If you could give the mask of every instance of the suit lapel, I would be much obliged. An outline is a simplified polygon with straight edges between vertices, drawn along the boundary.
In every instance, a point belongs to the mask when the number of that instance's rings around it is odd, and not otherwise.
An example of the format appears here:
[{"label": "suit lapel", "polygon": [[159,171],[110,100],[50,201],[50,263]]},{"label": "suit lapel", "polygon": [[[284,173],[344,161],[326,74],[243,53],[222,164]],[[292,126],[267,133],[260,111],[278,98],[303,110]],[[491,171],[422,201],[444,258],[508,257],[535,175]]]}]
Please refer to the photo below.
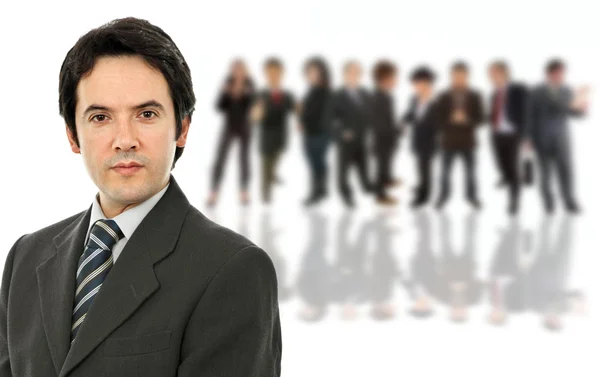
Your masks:
[{"label": "suit lapel", "polygon": [[[58,253],[42,266],[38,272],[44,319],[44,324],[49,324],[46,330],[55,365],[60,372],[59,377],[65,376],[87,357],[98,345],[135,312],[137,308],[157,290],[160,285],[154,273],[154,264],[168,255],[174,248],[190,204],[171,174],[170,186],[162,197],[143,220],[128,241],[119,258],[112,268],[95,299],[73,343],[69,346],[77,258],[83,250],[83,243],[89,221],[90,209],[60,235],[65,241],[57,244]],[[59,322],[53,322],[50,318],[57,318]]]},{"label": "suit lapel", "polygon": [[53,244],[49,247],[56,248],[56,252],[36,269],[39,295],[43,323],[49,348],[57,374],[60,370],[67,355],[69,343],[75,286],[75,278],[77,262],[84,248],[84,240],[89,222],[92,207],[90,206],[87,211],[82,212],[78,217],[53,239]]}]

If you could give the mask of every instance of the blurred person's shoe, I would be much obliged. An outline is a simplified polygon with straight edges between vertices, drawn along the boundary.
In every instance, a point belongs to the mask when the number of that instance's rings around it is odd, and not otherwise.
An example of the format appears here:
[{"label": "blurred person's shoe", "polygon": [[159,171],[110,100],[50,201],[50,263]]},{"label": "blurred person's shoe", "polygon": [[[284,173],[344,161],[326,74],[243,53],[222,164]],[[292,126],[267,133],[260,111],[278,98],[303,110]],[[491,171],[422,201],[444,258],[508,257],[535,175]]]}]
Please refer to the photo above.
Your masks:
[{"label": "blurred person's shoe", "polygon": [[568,205],[567,206],[567,211],[572,214],[579,214],[581,213],[581,209],[577,204],[573,203],[572,203]]},{"label": "blurred person's shoe", "polygon": [[420,208],[420,207],[424,206],[427,202],[425,199],[421,198],[415,198],[411,203],[411,207],[414,209]]},{"label": "blurred person's shoe", "polygon": [[350,208],[354,208],[355,207],[355,203],[354,199],[350,196],[343,196],[343,201],[346,206],[346,207]]},{"label": "blurred person's shoe", "polygon": [[481,209],[482,205],[480,201],[479,200],[475,198],[472,198],[468,200],[469,204],[471,205],[473,209],[477,210]]},{"label": "blurred person's shoe", "polygon": [[402,185],[402,180],[398,178],[399,179],[392,179],[389,181],[385,183],[385,187],[396,187]]},{"label": "blurred person's shoe", "polygon": [[518,204],[515,202],[511,202],[509,206],[508,213],[512,216],[517,214],[519,210]]},{"label": "blurred person's shoe", "polygon": [[436,204],[436,209],[439,211],[443,209],[447,201],[447,199],[439,199]]},{"label": "blurred person's shoe", "polygon": [[386,195],[386,196],[377,198],[377,203],[381,205],[385,205],[390,206],[395,205],[398,203],[398,199]]},{"label": "blurred person's shoe", "polygon": [[317,203],[324,198],[324,194],[320,193],[313,193],[313,194],[304,200],[303,204],[306,206],[311,206]]}]

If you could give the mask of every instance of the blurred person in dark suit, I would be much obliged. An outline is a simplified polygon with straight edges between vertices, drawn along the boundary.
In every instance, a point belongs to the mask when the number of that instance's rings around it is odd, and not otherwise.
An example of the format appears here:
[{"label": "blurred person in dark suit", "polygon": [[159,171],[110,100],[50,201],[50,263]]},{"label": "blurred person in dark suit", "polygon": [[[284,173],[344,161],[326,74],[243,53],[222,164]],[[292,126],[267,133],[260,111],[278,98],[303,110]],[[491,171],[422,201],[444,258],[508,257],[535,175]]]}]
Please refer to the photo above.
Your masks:
[{"label": "blurred person in dark suit", "polygon": [[245,62],[240,59],[235,59],[230,66],[230,71],[220,92],[216,104],[217,110],[223,114],[225,122],[219,139],[216,156],[212,172],[211,191],[206,204],[211,207],[216,204],[226,161],[231,144],[235,140],[239,141],[240,191],[240,202],[245,205],[249,203],[249,195],[248,188],[250,176],[250,167],[249,144],[251,139],[250,112],[255,96],[255,90],[253,82],[248,73]]},{"label": "blurred person in dark suit", "polygon": [[360,181],[363,191],[369,192],[373,190],[371,181],[369,176],[366,141],[368,128],[370,124],[371,98],[369,94],[360,84],[362,69],[358,61],[348,61],[344,67],[344,87],[338,90],[334,98],[333,118],[334,136],[337,142],[338,164],[337,168],[338,184],[343,201],[349,208],[355,205],[353,194],[348,181],[348,175],[350,167],[355,166],[359,175]]},{"label": "blurred person in dark suit", "polygon": [[300,108],[300,128],[304,135],[303,145],[310,172],[310,192],[304,203],[307,207],[319,202],[328,195],[328,176],[327,153],[331,138],[332,124],[333,97],[330,88],[330,76],[329,69],[325,61],[319,57],[313,57],[304,64],[304,74],[310,88],[302,101]]},{"label": "blurred person in dark suit", "polygon": [[564,82],[565,70],[565,63],[558,59],[553,59],[546,65],[546,82],[535,87],[531,93],[528,109],[527,145],[535,148],[539,161],[541,172],[540,181],[543,201],[546,211],[551,214],[554,210],[554,200],[551,188],[551,172],[556,169],[561,190],[562,197],[567,210],[572,213],[578,213],[580,208],[573,191],[573,169],[570,136],[568,121],[569,116],[582,117],[586,112],[588,107],[587,88],[581,88],[574,93]]},{"label": "blurred person in dark suit", "polygon": [[476,170],[476,131],[484,119],[484,111],[480,93],[468,87],[468,67],[465,62],[460,61],[453,64],[451,71],[451,88],[439,95],[436,107],[437,122],[441,131],[442,162],[441,191],[436,207],[442,209],[450,195],[451,190],[450,181],[450,176],[453,162],[456,157],[462,158],[465,164],[466,192],[466,199],[474,208],[479,209],[481,205],[477,193]]},{"label": "blurred person in dark suit", "polygon": [[494,89],[490,102],[491,111],[489,121],[491,127],[493,151],[501,178],[499,186],[509,185],[509,203],[508,210],[509,214],[517,214],[519,205],[520,177],[519,170],[520,162],[519,157],[527,119],[527,87],[523,84],[511,81],[508,65],[503,61],[495,61],[489,66],[488,73]]},{"label": "blurred person in dark suit", "polygon": [[282,77],[284,70],[283,63],[278,58],[270,57],[264,64],[264,70],[268,85],[268,88],[259,92],[251,117],[253,122],[259,124],[260,134],[259,145],[262,162],[262,182],[261,187],[263,203],[270,203],[272,198],[272,187],[274,183],[280,182],[276,175],[276,169],[281,156],[287,145],[288,132],[288,118],[295,108],[295,102],[292,94],[281,87]]},{"label": "blurred person in dark suit", "polygon": [[437,124],[433,86],[435,79],[435,74],[427,67],[423,66],[418,68],[411,74],[411,79],[415,93],[410,102],[408,110],[403,117],[403,122],[412,125],[411,149],[416,158],[418,177],[418,183],[415,189],[415,196],[411,204],[414,209],[427,203],[429,199],[431,190],[431,170],[433,159],[435,155],[437,147],[437,138],[439,128]]},{"label": "blurred person in dark suit", "polygon": [[377,62],[373,70],[373,78],[375,82],[376,88],[373,95],[372,125],[373,133],[373,150],[377,163],[377,175],[375,183],[375,191],[377,203],[384,205],[396,205],[398,200],[388,194],[386,188],[392,186],[396,186],[400,184],[400,180],[392,178],[393,164],[393,156],[398,144],[398,140],[401,135],[401,129],[397,124],[395,120],[394,101],[392,92],[396,85],[397,81],[397,69],[394,64],[385,60]]}]

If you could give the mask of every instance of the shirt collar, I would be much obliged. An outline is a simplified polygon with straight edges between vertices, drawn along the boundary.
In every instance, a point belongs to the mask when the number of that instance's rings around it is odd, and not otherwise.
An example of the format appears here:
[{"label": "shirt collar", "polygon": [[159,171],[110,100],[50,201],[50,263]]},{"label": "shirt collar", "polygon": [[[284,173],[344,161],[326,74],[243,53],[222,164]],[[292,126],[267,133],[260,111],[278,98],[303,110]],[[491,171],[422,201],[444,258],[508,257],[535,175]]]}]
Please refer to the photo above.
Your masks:
[{"label": "shirt collar", "polygon": [[[140,223],[165,193],[170,184],[170,182],[164,188],[143,202],[136,206],[123,212],[111,219],[115,221],[123,233],[125,238],[129,239],[132,235]],[[107,219],[103,212],[98,199],[99,193],[97,193],[94,198],[91,211],[90,222],[88,226],[88,232],[86,236],[86,244],[87,242],[87,237],[95,221],[102,219]]]}]

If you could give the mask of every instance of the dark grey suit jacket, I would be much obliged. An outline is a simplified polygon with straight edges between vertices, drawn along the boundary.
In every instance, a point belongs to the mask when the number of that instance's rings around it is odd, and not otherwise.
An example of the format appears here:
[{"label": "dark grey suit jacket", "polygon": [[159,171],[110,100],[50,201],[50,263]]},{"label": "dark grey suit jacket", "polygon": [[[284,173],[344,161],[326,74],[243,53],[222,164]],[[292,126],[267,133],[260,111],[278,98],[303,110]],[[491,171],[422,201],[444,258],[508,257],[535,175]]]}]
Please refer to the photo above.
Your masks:
[{"label": "dark grey suit jacket", "polygon": [[153,377],[186,376],[279,376],[282,346],[277,296],[277,280],[272,261],[263,250],[244,237],[211,221],[190,204],[171,174],[171,184],[161,199],[140,223],[104,282],[73,344],[69,346],[77,261],[81,253],[90,217],[91,205],[87,210],[33,233],[22,235],[10,250],[5,264],[0,294],[0,376],[36,377],[55,376],[65,377],[132,376]]},{"label": "dark grey suit jacket", "polygon": [[542,84],[533,89],[528,102],[528,122],[526,131],[526,135],[530,138],[538,150],[544,150],[550,146],[553,142],[568,143],[569,138],[568,125],[568,119],[570,116],[581,117],[584,113],[570,108],[570,104],[573,98],[573,92],[568,86],[561,86],[554,94],[547,84]]}]

